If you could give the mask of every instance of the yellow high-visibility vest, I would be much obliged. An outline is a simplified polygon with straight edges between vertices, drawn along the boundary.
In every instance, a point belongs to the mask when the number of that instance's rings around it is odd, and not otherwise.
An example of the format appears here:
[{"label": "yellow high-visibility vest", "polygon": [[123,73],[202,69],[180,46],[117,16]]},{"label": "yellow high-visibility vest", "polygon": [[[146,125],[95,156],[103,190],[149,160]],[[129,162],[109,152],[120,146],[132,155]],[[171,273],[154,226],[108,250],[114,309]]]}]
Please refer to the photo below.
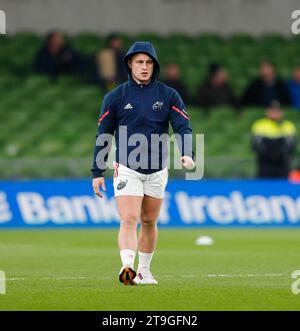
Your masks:
[{"label": "yellow high-visibility vest", "polygon": [[252,135],[261,136],[273,139],[283,137],[294,136],[298,133],[297,132],[295,125],[290,121],[286,120],[284,120],[280,122],[275,121],[268,118],[258,120],[252,125],[251,130]]}]

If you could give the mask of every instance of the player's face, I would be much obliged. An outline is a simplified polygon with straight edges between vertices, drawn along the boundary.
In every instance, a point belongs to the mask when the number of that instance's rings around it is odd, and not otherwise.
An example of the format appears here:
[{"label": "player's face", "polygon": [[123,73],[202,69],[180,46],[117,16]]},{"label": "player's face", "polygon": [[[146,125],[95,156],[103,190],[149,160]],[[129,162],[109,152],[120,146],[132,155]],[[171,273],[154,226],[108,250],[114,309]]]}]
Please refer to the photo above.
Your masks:
[{"label": "player's face", "polygon": [[145,83],[149,82],[152,76],[154,67],[154,63],[152,59],[146,54],[141,53],[134,56],[133,57],[129,62],[129,66],[131,69],[132,73],[132,77],[137,81],[141,83]]}]

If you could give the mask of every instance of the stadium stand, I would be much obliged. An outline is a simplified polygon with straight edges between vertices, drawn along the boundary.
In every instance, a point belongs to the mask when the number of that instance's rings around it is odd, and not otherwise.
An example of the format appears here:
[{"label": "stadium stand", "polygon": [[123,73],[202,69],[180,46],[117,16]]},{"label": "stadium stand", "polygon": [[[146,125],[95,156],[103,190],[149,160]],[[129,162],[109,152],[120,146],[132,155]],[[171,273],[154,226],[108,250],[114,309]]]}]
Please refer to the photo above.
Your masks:
[{"label": "stadium stand", "polygon": [[[56,84],[51,83],[46,77],[35,75],[32,70],[33,59],[42,42],[42,37],[29,31],[0,39],[0,60],[2,64],[0,79],[0,145],[0,164],[1,178],[15,178],[89,176],[98,112],[104,92],[97,87],[87,85],[78,79],[70,76],[61,76]],[[293,67],[297,64],[300,47],[300,38],[286,39],[276,34],[268,34],[257,39],[245,34],[235,34],[225,39],[217,35],[208,33],[193,37],[178,33],[164,37],[149,32],[136,36],[122,35],[126,49],[134,40],[150,40],[156,46],[162,66],[175,60],[181,68],[183,80],[193,95],[196,88],[204,79],[209,63],[218,62],[228,70],[231,84],[236,94],[240,96],[247,82],[256,75],[259,63],[265,59],[272,59],[279,73],[286,79],[290,77]],[[219,107],[207,115],[201,109],[189,106],[194,133],[205,133],[205,177],[254,177],[254,159],[250,146],[250,128],[253,121],[263,116],[263,109],[255,108],[246,108],[239,114],[229,107]],[[90,55],[104,45],[105,37],[91,33],[82,33],[68,38],[72,44],[81,54]],[[293,109],[286,109],[286,118],[292,120],[300,133],[299,113]],[[299,155],[300,149],[298,144],[297,155]],[[172,171],[173,176],[179,174]]]}]

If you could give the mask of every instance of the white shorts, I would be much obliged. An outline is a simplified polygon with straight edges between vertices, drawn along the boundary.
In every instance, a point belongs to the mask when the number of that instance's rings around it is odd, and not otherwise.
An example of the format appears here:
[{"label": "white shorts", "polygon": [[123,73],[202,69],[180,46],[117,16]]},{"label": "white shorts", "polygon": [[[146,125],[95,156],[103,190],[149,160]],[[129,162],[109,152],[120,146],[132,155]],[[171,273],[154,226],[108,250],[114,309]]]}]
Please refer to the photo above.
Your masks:
[{"label": "white shorts", "polygon": [[115,197],[123,195],[131,195],[142,196],[147,195],[156,198],[163,199],[168,177],[168,171],[167,167],[162,170],[156,172],[152,174],[142,174],[138,172],[120,164],[114,163],[115,170],[114,175],[113,183],[114,189],[114,193]]}]

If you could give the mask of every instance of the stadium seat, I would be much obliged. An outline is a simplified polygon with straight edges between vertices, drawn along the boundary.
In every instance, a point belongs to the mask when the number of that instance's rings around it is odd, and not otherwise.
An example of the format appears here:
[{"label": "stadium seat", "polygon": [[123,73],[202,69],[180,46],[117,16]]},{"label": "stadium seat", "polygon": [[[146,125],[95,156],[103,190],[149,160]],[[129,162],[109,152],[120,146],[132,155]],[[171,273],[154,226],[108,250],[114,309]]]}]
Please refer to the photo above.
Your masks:
[{"label": "stadium seat", "polygon": [[144,32],[135,36],[136,40],[143,41],[149,41],[154,44],[155,48],[156,47],[162,44],[164,39],[158,34],[154,32]]},{"label": "stadium seat", "polygon": [[105,42],[104,38],[103,38],[99,35],[95,33],[85,32],[87,33],[81,33],[76,36],[75,36],[70,40],[73,47],[82,53],[86,55],[90,55],[93,54],[103,47]]}]

